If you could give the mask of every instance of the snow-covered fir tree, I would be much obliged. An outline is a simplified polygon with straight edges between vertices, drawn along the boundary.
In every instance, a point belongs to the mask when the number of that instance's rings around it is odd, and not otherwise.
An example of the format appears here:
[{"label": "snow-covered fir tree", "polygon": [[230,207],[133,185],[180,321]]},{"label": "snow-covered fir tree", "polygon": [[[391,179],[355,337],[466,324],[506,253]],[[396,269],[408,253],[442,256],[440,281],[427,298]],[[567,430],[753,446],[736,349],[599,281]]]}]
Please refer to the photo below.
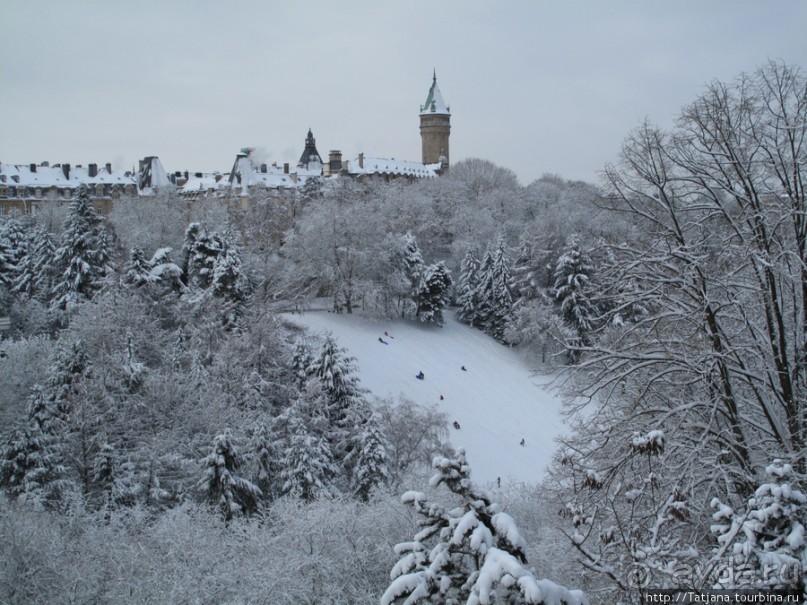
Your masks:
[{"label": "snow-covered fir tree", "polygon": [[42,225],[37,224],[31,228],[28,235],[29,239],[27,249],[27,253],[18,265],[18,275],[13,287],[15,293],[28,297],[35,297],[46,301],[53,289],[55,246],[50,232]]},{"label": "snow-covered fir tree", "polygon": [[62,434],[64,429],[64,423],[53,399],[42,387],[36,386],[29,400],[26,425],[11,433],[2,451],[0,462],[0,482],[10,495],[38,506],[48,506],[57,500],[66,485],[65,480],[67,471],[64,465],[64,450]]},{"label": "snow-covered fir tree", "polygon": [[243,303],[250,291],[250,284],[243,271],[242,266],[241,253],[232,235],[223,237],[221,250],[215,260],[213,267],[211,283],[214,295],[234,304]]},{"label": "snow-covered fir tree", "polygon": [[216,233],[210,233],[198,223],[192,223],[186,228],[182,251],[182,272],[185,285],[194,286],[201,289],[206,289],[211,285],[217,260],[225,246],[221,237]]},{"label": "snow-covered fir tree", "polygon": [[282,494],[308,501],[330,496],[332,492],[331,481],[339,471],[334,463],[331,448],[326,439],[310,433],[304,421],[295,412],[288,417],[289,439],[282,456],[280,478],[282,482]]},{"label": "snow-covered fir tree", "polygon": [[339,347],[334,338],[329,334],[325,339],[318,354],[316,355],[308,369],[308,373],[320,382],[327,399],[327,408],[325,412],[334,429],[345,429],[355,425],[355,420],[362,417],[366,411],[366,403],[364,399],[364,391],[361,387],[354,358],[348,355],[346,349]]},{"label": "snow-covered fir tree", "polygon": [[471,325],[486,331],[491,322],[494,313],[493,304],[494,281],[493,266],[494,259],[493,252],[489,244],[485,250],[477,271],[476,288],[474,295],[476,306]]},{"label": "snow-covered fir tree", "polygon": [[0,285],[10,291],[14,289],[16,284],[19,280],[25,259],[30,255],[30,240],[27,230],[20,219],[13,217],[0,224]]},{"label": "snow-covered fir tree", "polygon": [[517,254],[512,266],[512,293],[515,305],[522,305],[527,301],[535,299],[538,295],[538,291],[541,281],[540,275],[543,269],[533,250],[533,244],[529,234],[525,231],[522,235],[520,240]]},{"label": "snow-covered fir tree", "polygon": [[503,341],[505,330],[512,317],[513,299],[510,266],[506,245],[503,239],[500,239],[493,254],[492,273],[492,299],[490,303],[491,312],[487,329],[488,333],[499,341]]},{"label": "snow-covered fir tree", "polygon": [[0,286],[10,292],[13,287],[17,274],[17,266],[14,262],[13,254],[13,250],[9,241],[0,236]]},{"label": "snow-covered fir tree", "polygon": [[417,310],[416,315],[421,321],[442,326],[444,321],[443,314],[443,309],[450,303],[452,282],[451,276],[444,262],[440,262],[430,266],[424,270],[416,297]]},{"label": "snow-covered fir tree", "polygon": [[11,432],[2,450],[2,457],[0,461],[0,485],[6,489],[9,495],[39,507],[47,506],[58,499],[66,472],[63,462],[61,449],[55,437],[43,431],[35,424],[29,425]]},{"label": "snow-covered fir tree", "polygon": [[353,476],[352,485],[354,493],[362,500],[367,501],[371,492],[375,487],[386,483],[390,476],[388,465],[388,458],[385,445],[385,438],[381,430],[378,416],[374,414],[367,419],[358,436],[357,447],[353,450],[355,461],[353,468]]},{"label": "snow-covered fir tree", "polygon": [[576,331],[580,344],[586,345],[589,341],[589,335],[592,329],[595,316],[595,311],[590,301],[589,284],[593,269],[592,262],[588,256],[581,248],[579,241],[573,237],[557,261],[554,276],[554,292],[564,320]]},{"label": "snow-covered fir tree", "polygon": [[156,282],[157,278],[151,274],[151,267],[142,249],[138,247],[131,247],[128,261],[124,266],[121,281],[122,285],[138,288]]},{"label": "snow-covered fir tree", "polygon": [[76,405],[80,405],[85,400],[83,390],[85,382],[91,371],[90,361],[82,341],[74,341],[67,346],[57,349],[50,371],[44,395],[54,404],[54,415],[62,422],[67,422]]},{"label": "snow-covered fir tree", "polygon": [[61,238],[61,243],[55,253],[53,262],[57,270],[57,275],[52,295],[52,306],[57,310],[68,311],[84,300],[90,299],[101,288],[103,279],[113,268],[110,256],[110,244],[103,222],[90,204],[86,187],[81,186],[69,207],[68,215]]},{"label": "snow-covered fir tree", "polygon": [[[778,459],[765,468],[769,482],[762,484],[748,500],[744,512],[737,512],[715,497],[711,504],[714,509],[712,531],[717,536],[718,548],[712,562],[715,566],[714,580],[716,588],[745,588],[791,590],[806,596],[805,575],[807,568],[807,495],[798,488],[796,475],[791,465]],[[732,574],[725,574],[726,569],[733,570]]]},{"label": "snow-covered fir tree", "polygon": [[266,500],[270,500],[280,492],[281,450],[278,446],[276,437],[268,427],[266,423],[262,422],[255,431],[250,442],[251,457],[253,461],[254,473],[254,483],[258,486]]},{"label": "snow-covered fir tree", "polygon": [[588,605],[587,597],[580,591],[571,591],[548,580],[538,580],[527,562],[526,545],[511,516],[501,511],[486,492],[475,487],[470,479],[470,470],[463,449],[451,458],[439,456],[434,460],[435,474],[429,482],[432,487],[444,486],[460,501],[449,508],[428,500],[424,492],[410,491],[402,495],[402,503],[412,506],[421,519],[419,524],[421,528],[412,541],[398,544],[394,549],[401,557],[390,572],[392,581],[381,598],[381,605],[428,603],[487,605],[505,602],[541,605]]},{"label": "snow-covered fir tree", "polygon": [[312,376],[313,368],[312,364],[314,360],[310,345],[306,340],[299,338],[294,345],[291,362],[291,369],[295,383],[298,389],[302,390],[308,380]]},{"label": "snow-covered fir tree", "polygon": [[513,301],[509,259],[504,241],[500,239],[495,248],[487,247],[483,258],[476,272],[477,278],[475,292],[465,299],[475,303],[475,309],[463,315],[472,315],[471,324],[483,330],[498,340],[503,341],[506,327],[512,316]]},{"label": "snow-covered fir tree", "polygon": [[216,436],[210,454],[200,461],[205,470],[205,474],[198,486],[206,493],[208,499],[221,513],[226,521],[236,516],[251,513],[257,510],[260,499],[262,495],[260,489],[253,483],[237,474],[241,464],[240,456],[233,442],[229,430]]},{"label": "snow-covered fir tree", "polygon": [[412,295],[415,295],[419,285],[425,268],[425,264],[416,238],[411,232],[407,232],[402,238],[402,242],[401,261],[404,273],[410,284]]},{"label": "snow-covered fir tree", "polygon": [[475,322],[476,314],[479,302],[477,298],[478,294],[480,261],[475,250],[472,249],[467,251],[460,265],[460,273],[457,288],[457,303],[459,307],[457,314],[458,319],[464,323],[473,325]]}]

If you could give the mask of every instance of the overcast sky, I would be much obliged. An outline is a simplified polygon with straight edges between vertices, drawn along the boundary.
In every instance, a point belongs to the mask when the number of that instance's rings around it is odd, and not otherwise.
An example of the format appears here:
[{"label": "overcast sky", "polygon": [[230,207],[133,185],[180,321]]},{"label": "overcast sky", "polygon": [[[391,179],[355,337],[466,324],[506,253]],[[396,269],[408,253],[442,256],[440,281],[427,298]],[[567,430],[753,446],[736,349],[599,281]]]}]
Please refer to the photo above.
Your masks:
[{"label": "overcast sky", "polygon": [[440,89],[452,112],[451,162],[478,156],[514,170],[525,185],[546,173],[595,182],[604,164],[614,159],[626,134],[646,117],[664,126],[713,79],[728,80],[777,58],[807,70],[807,3],[803,0],[548,1],[414,0],[335,1],[206,0],[2,0],[0,54],[0,162],[107,163],[126,170],[146,155],[159,155],[167,171],[229,171],[240,147],[253,146],[269,161],[297,163],[308,128],[312,128],[322,155],[339,148],[347,158],[358,154],[420,161],[419,111],[436,68]]}]

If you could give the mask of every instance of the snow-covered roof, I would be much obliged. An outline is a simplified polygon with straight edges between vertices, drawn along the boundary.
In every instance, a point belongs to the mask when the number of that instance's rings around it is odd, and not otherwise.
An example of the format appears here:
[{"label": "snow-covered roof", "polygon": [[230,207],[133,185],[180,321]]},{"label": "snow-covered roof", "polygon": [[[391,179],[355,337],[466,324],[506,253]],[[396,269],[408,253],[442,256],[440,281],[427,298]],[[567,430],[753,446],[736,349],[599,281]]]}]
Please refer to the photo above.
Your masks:
[{"label": "snow-covered roof", "polygon": [[[285,168],[273,164],[269,166],[265,164],[256,165],[250,149],[246,149],[238,154],[227,183],[232,190],[240,187],[242,196],[248,195],[250,188],[257,187],[267,189],[297,189],[298,172],[286,172]],[[305,176],[320,176],[322,171],[320,163],[319,171],[305,170]]]},{"label": "snow-covered roof", "polygon": [[150,156],[140,161],[140,172],[138,180],[139,191],[141,195],[151,195],[155,189],[164,188],[170,188],[174,186],[163,167],[161,162],[157,156]]},{"label": "snow-covered roof", "polygon": [[425,104],[420,107],[420,115],[429,114],[443,114],[450,115],[450,107],[446,104],[438,87],[435,73],[433,77],[433,82],[429,91]]},{"label": "snow-covered roof", "polygon": [[417,178],[432,178],[438,176],[438,171],[442,165],[438,163],[425,165],[421,163],[412,161],[381,158],[370,158],[361,156],[347,162],[347,170],[350,175],[370,175],[374,174],[396,176],[407,176]]},{"label": "snow-covered roof", "polygon": [[[129,172],[112,170],[109,165],[98,168],[96,164],[86,166],[74,166],[57,164],[52,166],[48,165],[25,164],[19,165],[1,163],[0,168],[0,182],[8,186],[19,186],[46,188],[55,187],[59,188],[76,187],[82,185],[93,186],[99,184],[136,185],[137,180],[136,176]],[[90,177],[90,166],[95,174]]]},{"label": "snow-covered roof", "polygon": [[220,172],[206,173],[193,173],[189,174],[187,179],[184,184],[180,187],[179,191],[184,194],[190,194],[215,190],[222,188],[228,184],[227,180]]}]

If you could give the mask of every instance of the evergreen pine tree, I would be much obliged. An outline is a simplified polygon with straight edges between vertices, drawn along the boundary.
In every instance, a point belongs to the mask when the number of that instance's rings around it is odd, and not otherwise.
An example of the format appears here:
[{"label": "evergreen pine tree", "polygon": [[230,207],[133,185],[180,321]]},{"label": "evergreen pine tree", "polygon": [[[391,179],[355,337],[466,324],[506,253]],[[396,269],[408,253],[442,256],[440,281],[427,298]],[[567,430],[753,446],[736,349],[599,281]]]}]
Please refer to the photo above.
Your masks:
[{"label": "evergreen pine tree", "polygon": [[291,368],[295,384],[299,390],[303,389],[306,383],[311,376],[310,372],[313,371],[313,357],[309,344],[302,339],[298,339],[294,346],[291,363]]},{"label": "evergreen pine tree", "polygon": [[68,346],[57,349],[53,363],[51,367],[44,395],[52,402],[55,416],[59,421],[66,425],[75,406],[83,403],[85,398],[83,391],[85,380],[90,374],[90,363],[82,341],[75,341]]},{"label": "evergreen pine tree", "polygon": [[29,230],[32,228],[32,222],[30,218],[21,219],[16,216],[12,216],[4,222],[0,224],[0,240],[5,240],[10,247],[12,264],[19,264],[28,253],[28,248],[30,240]]},{"label": "evergreen pine tree", "polygon": [[61,451],[54,435],[44,432],[33,422],[27,426],[14,431],[10,434],[0,458],[0,483],[11,496],[38,506],[47,506],[58,498],[66,473],[62,460]]},{"label": "evergreen pine tree", "polygon": [[248,514],[257,510],[259,500],[262,495],[258,487],[246,479],[236,474],[241,462],[238,452],[232,441],[229,431],[226,431],[215,438],[210,454],[200,461],[205,469],[205,474],[199,485],[205,492],[209,501],[219,509],[225,520],[231,520],[234,515]]},{"label": "evergreen pine tree", "polygon": [[10,244],[7,240],[0,237],[0,287],[5,289],[10,292],[14,285],[17,274],[17,266],[13,261],[13,251]]},{"label": "evergreen pine tree", "polygon": [[182,253],[183,257],[182,272],[186,285],[206,289],[212,284],[217,260],[225,247],[224,240],[217,234],[208,232],[197,223],[192,223],[186,230]]},{"label": "evergreen pine tree", "polygon": [[488,245],[479,266],[477,273],[476,287],[473,296],[476,302],[476,307],[471,325],[487,332],[492,322],[495,311],[494,306],[494,290],[495,282],[493,270],[494,257],[490,245]]},{"label": "evergreen pine tree", "polygon": [[593,326],[594,310],[589,300],[588,285],[593,269],[590,259],[582,250],[576,238],[572,238],[564,253],[558,259],[554,275],[555,279],[554,285],[555,297],[560,306],[561,314],[568,325],[576,331],[580,344],[585,345],[589,344],[589,334]]},{"label": "evergreen pine tree", "polygon": [[365,405],[363,398],[364,391],[360,388],[355,363],[355,358],[348,356],[345,349],[339,347],[333,337],[328,335],[325,339],[319,352],[308,369],[308,373],[319,381],[328,403],[325,414],[335,429],[345,429],[351,425],[351,421],[361,414]]},{"label": "evergreen pine tree", "polygon": [[450,508],[428,501],[424,493],[413,491],[403,494],[402,503],[411,505],[422,518],[419,524],[421,528],[412,541],[398,544],[394,550],[401,558],[391,571],[392,582],[381,598],[381,605],[424,602],[478,605],[503,602],[540,605],[587,605],[586,595],[579,591],[570,591],[547,580],[537,580],[527,564],[526,545],[511,517],[501,511],[485,492],[475,487],[470,479],[470,470],[463,450],[459,450],[456,456],[450,459],[442,457],[435,458],[434,466],[437,471],[429,483],[434,487],[444,486],[459,499],[459,506],[454,502]]},{"label": "evergreen pine tree", "polygon": [[13,292],[29,297],[36,297],[43,300],[47,300],[53,288],[55,247],[51,235],[43,225],[35,225],[29,233],[28,252],[19,265],[17,277],[13,287]]},{"label": "evergreen pine tree", "polygon": [[275,437],[267,427],[265,423],[261,423],[255,432],[251,442],[251,449],[255,467],[255,483],[259,488],[266,499],[272,499],[279,491],[279,485],[281,454],[277,446]]},{"label": "evergreen pine tree", "polygon": [[457,315],[458,319],[464,323],[473,325],[475,322],[478,305],[477,293],[478,294],[480,263],[475,250],[469,250],[465,255],[461,263],[459,280],[457,290],[458,295],[457,300],[459,307]]},{"label": "evergreen pine tree", "polygon": [[280,476],[282,483],[281,493],[307,501],[329,496],[331,492],[330,484],[333,477],[337,474],[338,470],[334,464],[330,446],[325,439],[311,434],[298,414],[291,414],[288,419],[288,428],[289,436],[288,443],[283,453]]},{"label": "evergreen pine tree", "polygon": [[0,457],[0,485],[6,488],[10,495],[40,506],[46,506],[57,499],[63,486],[66,473],[63,461],[62,433],[64,429],[64,422],[60,419],[55,403],[42,387],[36,386],[29,400],[26,426],[11,433]]},{"label": "evergreen pine tree", "polygon": [[151,267],[142,249],[138,247],[133,247],[130,249],[129,260],[124,267],[124,273],[121,279],[121,283],[125,286],[139,288],[157,281],[157,278],[151,274]]},{"label": "evergreen pine tree", "polygon": [[353,468],[353,491],[362,501],[367,501],[373,488],[387,482],[390,476],[388,465],[388,459],[385,444],[385,439],[381,430],[378,416],[374,414],[368,418],[359,436],[355,458],[355,464]]},{"label": "evergreen pine tree", "polygon": [[407,232],[402,239],[402,251],[401,262],[404,273],[411,287],[411,296],[416,296],[417,291],[425,266],[416,238],[411,232]]},{"label": "evergreen pine tree", "polygon": [[90,299],[101,287],[103,278],[111,269],[109,242],[101,219],[96,214],[89,201],[86,187],[81,186],[76,197],[70,204],[68,216],[61,239],[61,244],[55,253],[54,264],[57,269],[57,277],[53,292],[53,307],[59,310],[70,310],[83,300]]},{"label": "evergreen pine tree", "polygon": [[[739,514],[716,498],[710,503],[716,511],[713,516],[716,522],[712,527],[713,533],[717,535],[718,551],[712,562],[717,564],[718,588],[746,588],[795,590],[805,596],[805,573],[807,562],[807,495],[796,487],[797,476],[791,465],[776,460],[765,469],[770,482],[761,485],[747,502],[745,514]],[[740,571],[727,578],[723,571],[727,568]]]},{"label": "evergreen pine tree", "polygon": [[498,244],[493,256],[492,269],[492,292],[491,313],[487,329],[488,333],[501,342],[504,338],[505,330],[512,317],[513,302],[511,277],[509,261],[505,244],[503,238]]},{"label": "evergreen pine tree", "polygon": [[420,287],[416,295],[417,310],[416,315],[422,322],[433,323],[439,326],[443,326],[443,310],[450,302],[450,293],[453,283],[449,272],[444,262],[427,267],[423,274]]},{"label": "evergreen pine tree", "polygon": [[21,221],[14,216],[0,225],[0,286],[12,291],[19,279],[25,259],[29,256],[30,239]]},{"label": "evergreen pine tree", "polygon": [[243,303],[250,291],[249,283],[242,269],[241,253],[238,247],[231,237],[227,237],[222,242],[221,248],[213,263],[211,283],[214,295],[234,304]]},{"label": "evergreen pine tree", "polygon": [[512,292],[514,300],[514,306],[522,305],[527,301],[537,298],[540,279],[539,275],[541,271],[540,262],[533,253],[532,244],[526,231],[521,238],[517,255],[512,267]]}]

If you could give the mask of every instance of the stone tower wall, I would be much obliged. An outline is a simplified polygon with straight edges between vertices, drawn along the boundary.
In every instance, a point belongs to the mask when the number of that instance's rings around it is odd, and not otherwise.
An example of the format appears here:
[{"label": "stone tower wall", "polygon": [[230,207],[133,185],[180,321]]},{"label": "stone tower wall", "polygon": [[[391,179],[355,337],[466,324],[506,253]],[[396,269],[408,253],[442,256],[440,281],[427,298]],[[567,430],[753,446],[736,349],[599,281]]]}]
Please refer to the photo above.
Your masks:
[{"label": "stone tower wall", "polygon": [[420,129],[422,141],[422,164],[434,164],[439,162],[441,153],[450,160],[449,149],[450,121],[450,115],[444,114],[420,115]]}]

